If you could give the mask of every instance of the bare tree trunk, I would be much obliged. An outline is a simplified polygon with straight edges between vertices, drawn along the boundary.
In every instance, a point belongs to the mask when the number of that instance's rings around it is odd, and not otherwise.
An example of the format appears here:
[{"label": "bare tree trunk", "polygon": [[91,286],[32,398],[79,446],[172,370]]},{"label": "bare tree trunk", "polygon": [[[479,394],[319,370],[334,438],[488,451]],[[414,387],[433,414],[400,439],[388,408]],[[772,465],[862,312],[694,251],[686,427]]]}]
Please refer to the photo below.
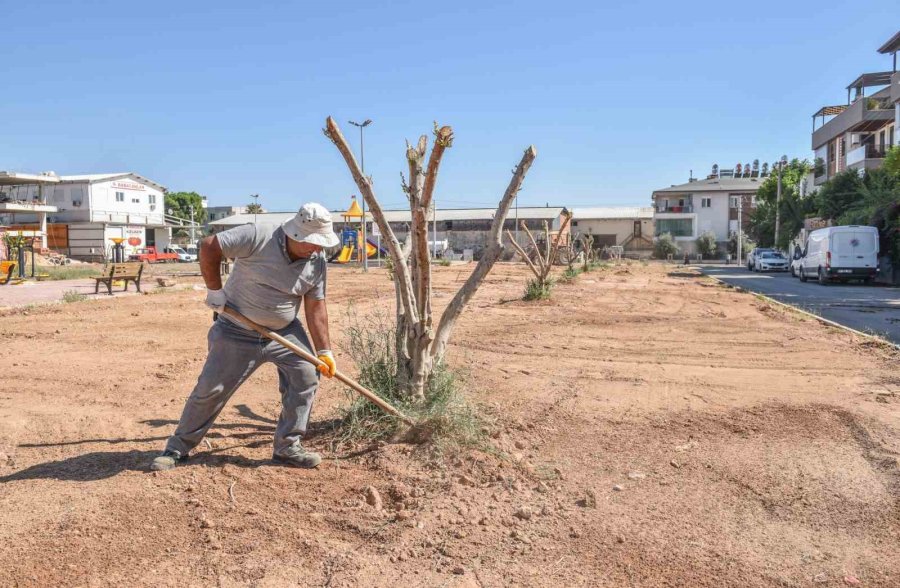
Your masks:
[{"label": "bare tree trunk", "polygon": [[446,149],[452,145],[453,133],[449,126],[439,127],[435,124],[435,140],[426,166],[424,162],[428,141],[423,135],[415,146],[406,146],[410,180],[403,187],[410,200],[411,223],[406,241],[402,246],[384,217],[384,213],[374,194],[370,179],[363,175],[347,142],[333,118],[328,117],[324,132],[334,143],[343,157],[374,219],[385,238],[394,268],[394,282],[397,301],[397,335],[396,342],[398,381],[403,393],[408,397],[422,400],[435,364],[442,361],[456,321],[503,251],[502,230],[511,205],[536,155],[534,146],[526,150],[495,213],[491,231],[490,243],[470,276],[451,301],[441,318],[437,329],[433,329],[431,265],[428,243],[427,220],[433,201],[433,194],[442,158]]}]

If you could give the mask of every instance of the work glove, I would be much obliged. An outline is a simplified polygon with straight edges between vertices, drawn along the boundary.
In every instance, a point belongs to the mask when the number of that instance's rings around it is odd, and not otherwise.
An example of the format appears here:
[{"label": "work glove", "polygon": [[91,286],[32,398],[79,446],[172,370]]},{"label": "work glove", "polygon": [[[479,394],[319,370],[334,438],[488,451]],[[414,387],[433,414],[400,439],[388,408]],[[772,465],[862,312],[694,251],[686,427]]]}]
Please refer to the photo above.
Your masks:
[{"label": "work glove", "polygon": [[226,302],[226,295],[222,289],[207,289],[207,294],[205,302],[208,307],[214,311],[219,313],[223,312]]},{"label": "work glove", "polygon": [[323,350],[319,350],[317,357],[324,365],[318,365],[317,367],[318,371],[327,377],[332,378],[336,372],[336,364],[332,351],[327,349]]}]

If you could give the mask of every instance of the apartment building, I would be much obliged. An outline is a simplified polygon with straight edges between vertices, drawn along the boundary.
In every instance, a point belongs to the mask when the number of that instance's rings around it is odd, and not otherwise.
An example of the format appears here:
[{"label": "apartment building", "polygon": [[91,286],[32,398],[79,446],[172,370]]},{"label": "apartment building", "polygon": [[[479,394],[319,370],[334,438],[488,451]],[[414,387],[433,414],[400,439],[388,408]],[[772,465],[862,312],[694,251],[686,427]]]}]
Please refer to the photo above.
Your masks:
[{"label": "apartment building", "polygon": [[752,167],[739,165],[729,170],[719,170],[718,166],[713,166],[713,172],[705,179],[691,179],[686,183],[656,190],[652,194],[653,204],[654,236],[670,233],[683,251],[691,255],[696,253],[696,240],[701,234],[712,231],[723,250],[733,233],[737,232],[739,221],[746,233],[751,212],[756,204],[756,193],[763,180],[768,174],[768,164],[760,171],[756,161]]},{"label": "apartment building", "polygon": [[813,116],[812,148],[815,154],[814,184],[819,185],[843,171],[853,169],[861,171],[880,167],[888,149],[900,142],[897,130],[900,126],[900,74],[897,70],[897,54],[900,49],[900,31],[878,49],[879,54],[893,55],[892,70],[861,74],[847,86],[847,104],[823,106]]},{"label": "apartment building", "polygon": [[[122,238],[127,255],[149,245],[163,247],[169,244],[171,233],[164,208],[165,187],[134,172],[58,176],[52,172],[47,172],[7,186],[0,182],[0,223],[25,230],[35,230],[43,234],[43,245],[80,259],[99,261],[109,258],[113,238]],[[3,178],[22,178],[26,175],[10,172],[0,172]]]}]

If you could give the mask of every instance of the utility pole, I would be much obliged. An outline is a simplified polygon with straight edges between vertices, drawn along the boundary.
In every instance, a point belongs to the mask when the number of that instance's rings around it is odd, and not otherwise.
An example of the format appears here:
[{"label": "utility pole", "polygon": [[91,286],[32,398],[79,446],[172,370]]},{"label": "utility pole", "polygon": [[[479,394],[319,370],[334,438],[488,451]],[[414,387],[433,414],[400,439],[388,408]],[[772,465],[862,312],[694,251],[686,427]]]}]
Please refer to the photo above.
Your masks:
[{"label": "utility pole", "polygon": [[743,239],[742,222],[743,195],[738,195],[738,222],[737,245],[737,265],[739,266],[743,265],[742,260],[742,243]]},{"label": "utility pole", "polygon": [[782,178],[783,170],[787,162],[787,156],[783,155],[778,163],[777,189],[776,198],[776,211],[773,248],[774,246],[777,250],[780,230],[780,203],[782,191]]},{"label": "utility pole", "polygon": [[[361,193],[362,209],[362,233],[363,243],[360,249],[363,257],[363,271],[367,273],[368,269],[367,240],[367,229],[366,206],[365,195]],[[360,141],[361,169],[365,178],[364,155],[364,140],[363,129],[372,123],[372,119],[366,119],[363,123],[359,123],[349,120],[349,124],[359,127],[360,133]]]},{"label": "utility pole", "polygon": [[190,231],[190,237],[191,245],[195,245],[195,231],[194,212],[194,208],[192,203],[189,207],[190,211],[190,220],[191,224]]}]

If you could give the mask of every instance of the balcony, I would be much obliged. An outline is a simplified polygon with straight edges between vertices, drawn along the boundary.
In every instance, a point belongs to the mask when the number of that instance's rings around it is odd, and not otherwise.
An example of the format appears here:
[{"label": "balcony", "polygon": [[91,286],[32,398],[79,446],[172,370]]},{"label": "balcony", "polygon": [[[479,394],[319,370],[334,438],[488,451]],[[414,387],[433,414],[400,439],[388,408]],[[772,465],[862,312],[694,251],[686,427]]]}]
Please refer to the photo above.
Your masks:
[{"label": "balcony", "polygon": [[688,204],[680,206],[676,205],[672,205],[658,204],[656,208],[656,212],[661,213],[694,213],[694,208],[692,204]]},{"label": "balcony", "polygon": [[[874,96],[870,97],[861,97],[818,129],[812,133],[812,146],[813,150],[817,149],[838,137],[848,132],[873,132],[888,124],[894,120],[894,111],[888,96]],[[822,110],[816,116],[822,116]],[[825,111],[824,116],[829,115]]]},{"label": "balcony", "polygon": [[856,169],[873,169],[881,166],[881,160],[885,157],[890,145],[870,144],[867,143],[853,148],[846,154],[846,167]]}]

